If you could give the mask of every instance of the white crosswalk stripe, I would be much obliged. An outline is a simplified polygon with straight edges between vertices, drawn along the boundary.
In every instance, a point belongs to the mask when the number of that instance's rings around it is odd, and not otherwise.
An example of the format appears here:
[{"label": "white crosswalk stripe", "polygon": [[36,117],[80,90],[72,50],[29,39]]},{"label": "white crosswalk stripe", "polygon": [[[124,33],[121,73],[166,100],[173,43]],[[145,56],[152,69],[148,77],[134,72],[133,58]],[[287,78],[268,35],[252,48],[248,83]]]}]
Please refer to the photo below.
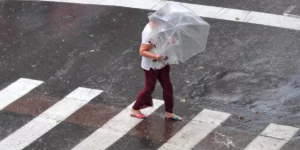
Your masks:
[{"label": "white crosswalk stripe", "polygon": [[166,143],[159,148],[159,150],[167,150],[174,149],[176,150],[191,149],[211,132],[216,128],[230,116],[230,114],[211,110],[204,109],[204,110],[195,117],[185,126],[174,136]]},{"label": "white crosswalk stripe", "polygon": [[[10,135],[1,141],[0,142],[0,150],[20,150],[32,143],[40,137],[45,134],[76,111],[89,102],[104,91],[79,87],[54,105]],[[178,150],[191,150],[209,134],[217,128],[232,115],[227,113],[205,109],[190,121],[171,138],[158,149],[161,150],[167,150],[171,149]],[[72,150],[103,150],[108,148],[125,135],[143,120],[129,117],[130,111],[133,104],[132,103],[98,129],[84,140],[78,143]],[[271,123],[266,129],[251,142],[247,146],[244,150],[279,150],[297,133],[299,129],[294,127],[273,124]],[[4,89],[0,93],[1,98],[4,100],[1,104],[3,107],[9,103],[5,101],[10,98],[9,104],[21,97],[37,86],[43,83],[43,81],[21,78]],[[150,115],[163,105],[163,101],[161,100],[154,99],[154,108],[148,108],[143,111],[146,115]],[[13,100],[8,93],[18,95]]]},{"label": "white crosswalk stripe", "polygon": [[263,132],[248,145],[245,149],[246,150],[280,150],[280,148],[290,140],[299,129],[294,127],[280,125],[274,124],[270,124]]},{"label": "white crosswalk stripe", "polygon": [[[181,3],[185,6],[192,10],[198,15],[203,17],[212,18],[237,22],[256,24],[275,27],[291,29],[296,30],[300,30],[300,18],[297,18],[288,16],[272,14],[260,12],[244,10],[228,8],[211,6],[194,4],[186,3]],[[152,10],[156,10],[162,6],[168,1],[162,0],[106,0],[38,0],[41,1],[66,2],[71,3],[87,4],[104,5],[116,6],[133,8],[142,9]]]},{"label": "white crosswalk stripe", "polygon": [[33,80],[31,79],[21,78],[19,79],[4,89],[0,91],[0,110],[4,109],[7,106],[20,98],[38,86],[43,83],[43,81]]},{"label": "white crosswalk stripe", "polygon": [[77,110],[86,104],[91,100],[102,92],[101,90],[97,90],[85,88],[80,87],[55,104],[51,107],[28,123],[12,134],[0,142],[0,150],[20,150],[27,146],[41,136],[56,126],[61,121],[65,119]]},{"label": "white crosswalk stripe", "polygon": [[[143,120],[130,117],[129,116],[133,103],[126,108],[110,120],[86,139],[75,147],[74,146],[73,150],[103,150],[107,148],[123,136],[139,123]],[[144,110],[143,113],[147,116],[151,114],[163,104],[163,101],[154,99],[153,102],[154,107],[152,109],[150,108]]]}]

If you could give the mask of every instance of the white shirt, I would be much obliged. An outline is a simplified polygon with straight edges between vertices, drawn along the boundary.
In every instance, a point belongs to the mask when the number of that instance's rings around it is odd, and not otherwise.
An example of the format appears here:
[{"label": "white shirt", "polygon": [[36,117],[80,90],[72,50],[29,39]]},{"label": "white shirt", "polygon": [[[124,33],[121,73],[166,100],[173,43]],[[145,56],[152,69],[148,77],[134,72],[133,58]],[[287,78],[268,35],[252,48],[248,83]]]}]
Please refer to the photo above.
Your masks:
[{"label": "white shirt", "polygon": [[[150,70],[150,68],[155,69],[160,69],[164,67],[167,63],[163,63],[160,61],[153,62],[153,59],[152,58],[148,58],[143,56],[142,57],[141,67],[146,70]],[[151,44],[149,40],[149,35],[150,35],[152,31],[151,27],[148,22],[148,24],[145,27],[142,33],[142,43],[145,44]],[[155,53],[155,49],[157,49],[153,46],[149,51],[153,53]],[[154,42],[153,44],[155,44]]]}]

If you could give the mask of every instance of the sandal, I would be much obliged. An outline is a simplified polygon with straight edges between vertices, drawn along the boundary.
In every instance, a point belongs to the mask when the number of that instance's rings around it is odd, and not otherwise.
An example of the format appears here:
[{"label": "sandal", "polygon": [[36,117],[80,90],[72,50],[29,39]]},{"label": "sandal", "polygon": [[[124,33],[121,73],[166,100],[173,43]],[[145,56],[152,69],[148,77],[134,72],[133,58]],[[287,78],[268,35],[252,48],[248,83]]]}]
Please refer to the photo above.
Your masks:
[{"label": "sandal", "polygon": [[135,115],[136,114],[132,114],[129,116],[134,117],[140,119],[145,119],[147,117],[143,114]]},{"label": "sandal", "polygon": [[173,117],[165,117],[166,120],[170,120],[181,121],[183,119],[179,119],[179,116],[175,115],[174,119]]}]

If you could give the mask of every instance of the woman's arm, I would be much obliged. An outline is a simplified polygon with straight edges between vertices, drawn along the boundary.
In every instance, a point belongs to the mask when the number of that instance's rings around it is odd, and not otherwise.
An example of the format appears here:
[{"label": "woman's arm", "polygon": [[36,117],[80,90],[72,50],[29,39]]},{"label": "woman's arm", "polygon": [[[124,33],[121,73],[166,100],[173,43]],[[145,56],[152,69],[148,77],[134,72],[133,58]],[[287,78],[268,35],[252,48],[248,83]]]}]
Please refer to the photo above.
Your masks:
[{"label": "woman's arm", "polygon": [[145,57],[154,59],[159,60],[160,60],[164,57],[163,56],[156,54],[155,54],[151,52],[150,51],[150,50],[153,46],[153,44],[144,44],[142,43],[139,50],[140,55]]}]

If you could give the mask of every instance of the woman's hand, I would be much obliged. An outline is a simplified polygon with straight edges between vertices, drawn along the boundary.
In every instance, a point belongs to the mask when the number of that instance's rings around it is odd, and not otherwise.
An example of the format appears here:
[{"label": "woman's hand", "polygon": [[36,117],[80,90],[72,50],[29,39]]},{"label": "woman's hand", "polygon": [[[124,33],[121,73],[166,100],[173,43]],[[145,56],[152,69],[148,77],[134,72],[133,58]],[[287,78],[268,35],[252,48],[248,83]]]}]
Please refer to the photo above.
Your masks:
[{"label": "woman's hand", "polygon": [[163,55],[155,54],[155,60],[158,60],[159,61],[163,59],[165,57],[161,56]]}]

